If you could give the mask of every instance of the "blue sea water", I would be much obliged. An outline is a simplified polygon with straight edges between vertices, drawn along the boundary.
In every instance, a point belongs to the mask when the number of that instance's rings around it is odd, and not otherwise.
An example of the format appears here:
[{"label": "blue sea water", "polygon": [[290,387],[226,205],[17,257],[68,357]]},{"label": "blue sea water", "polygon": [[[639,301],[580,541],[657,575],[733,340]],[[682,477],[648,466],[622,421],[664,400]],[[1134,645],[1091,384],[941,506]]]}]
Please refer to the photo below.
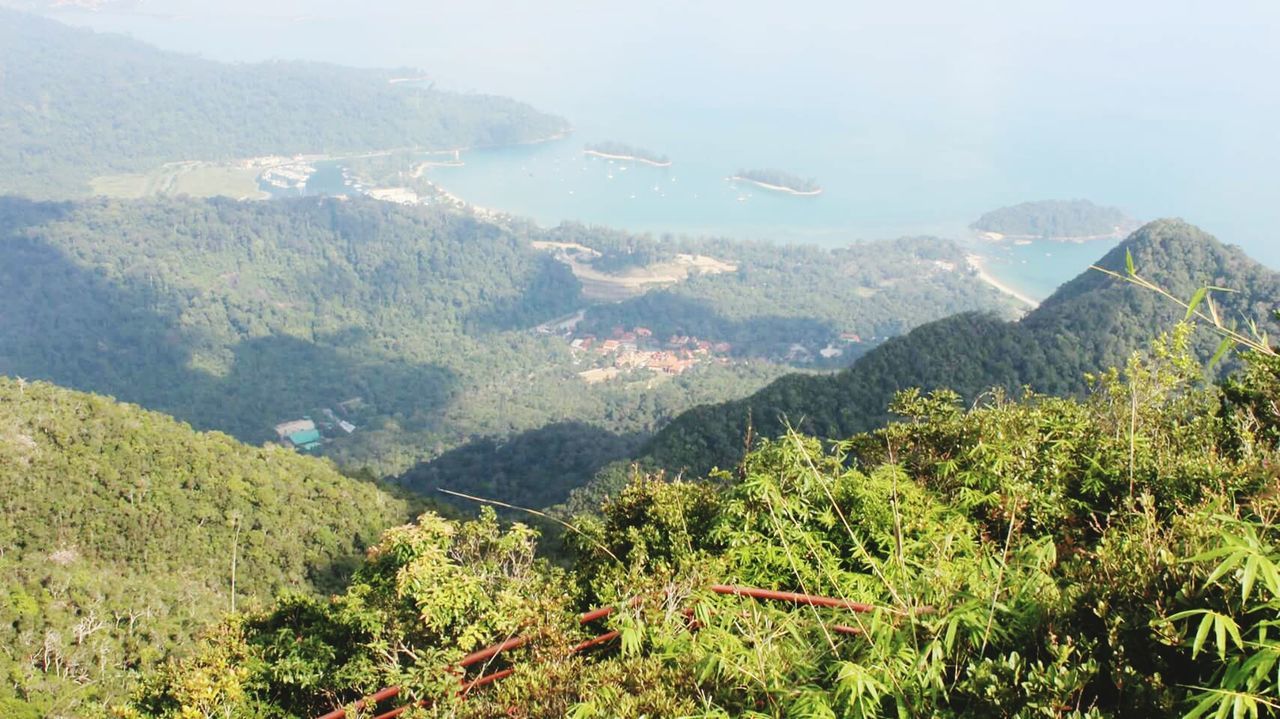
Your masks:
[{"label": "blue sea water", "polygon": [[983,256],[986,269],[1003,283],[1020,292],[1038,300],[1044,299],[1063,283],[1086,271],[1116,245],[1117,241],[1099,240],[1085,243],[1041,241],[1026,244],[998,243],[982,243],[977,249]]},{"label": "blue sea water", "polygon": [[[334,0],[202,3],[195,0],[135,1],[130,12],[59,12],[57,18],[220,60],[309,59],[364,66],[423,68],[441,88],[507,94],[568,118],[575,130],[568,138],[543,144],[464,153],[465,166],[432,168],[428,177],[470,202],[551,223],[573,220],[657,233],[713,234],[834,246],[865,240],[929,234],[966,240],[968,223],[989,209],[1026,200],[1081,197],[1119,207],[1138,220],[1179,215],[1271,264],[1280,264],[1280,207],[1274,170],[1280,163],[1280,86],[1269,80],[1280,70],[1280,12],[1257,5],[1229,13],[1211,8],[1103,4],[1089,9],[1078,2],[1000,3],[987,10],[963,4],[932,3],[926,16],[904,5],[851,2],[788,6],[762,2],[594,4],[557,0],[525,5],[488,0],[465,3],[356,3]],[[1065,244],[1038,242],[1027,245],[976,245],[999,278],[1035,297],[1044,297],[1111,249],[1109,243]],[[767,166],[816,179],[825,191],[820,197],[792,197],[724,180],[736,170]],[[670,169],[582,156],[582,144],[607,140],[637,145],[671,157]]]},{"label": "blue sea water", "polygon": [[[672,167],[657,167],[634,161],[604,159],[582,154],[582,130],[575,137],[536,145],[466,152],[463,167],[432,167],[426,176],[471,203],[529,217],[547,225],[567,220],[618,227],[655,234],[712,235],[783,242],[838,246],[861,240],[927,235],[958,239],[988,259],[987,269],[1009,286],[1040,300],[1103,256],[1115,242],[1068,243],[1041,241],[1022,244],[975,241],[963,209],[947,209],[945,201],[907,218],[898,214],[901,204],[873,178],[812,158],[809,165],[824,167],[823,193],[817,197],[794,196],[727,179],[738,168],[731,164],[732,152],[719,148],[689,147],[686,154],[675,155],[666,145],[652,148],[673,157]],[[758,165],[790,167],[782,153]],[[598,130],[591,140],[610,137]]]}]

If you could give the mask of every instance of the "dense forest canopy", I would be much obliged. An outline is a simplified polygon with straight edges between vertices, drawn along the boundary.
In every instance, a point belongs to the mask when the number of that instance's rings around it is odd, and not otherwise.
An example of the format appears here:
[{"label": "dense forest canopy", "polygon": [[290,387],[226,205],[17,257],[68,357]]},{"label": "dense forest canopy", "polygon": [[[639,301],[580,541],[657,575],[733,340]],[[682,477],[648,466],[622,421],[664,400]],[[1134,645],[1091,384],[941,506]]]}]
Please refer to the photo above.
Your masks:
[{"label": "dense forest canopy", "polygon": [[[419,716],[726,717],[1267,716],[1280,689],[1274,619],[1280,596],[1276,473],[1280,363],[1266,344],[1257,344],[1226,388],[1206,386],[1185,325],[1094,378],[1083,399],[995,393],[973,406],[951,391],[900,393],[891,407],[903,420],[830,446],[792,431],[755,449],[737,470],[689,482],[640,477],[595,516],[579,518],[572,569],[560,569],[536,558],[536,533],[520,525],[505,529],[490,516],[459,524],[432,514],[387,533],[345,593],[325,599],[289,598],[268,611],[231,617],[190,657],[169,663],[120,713],[128,719],[179,717],[194,709],[234,719],[315,715],[389,685],[399,694],[381,707],[420,705]],[[715,584],[823,595],[848,604],[826,607],[745,599],[710,591]],[[518,636],[471,671],[457,666],[468,652]],[[610,606],[613,613],[581,628],[576,612]],[[460,693],[458,684],[486,674],[499,682]],[[607,629],[614,632],[586,651],[574,646]]]},{"label": "dense forest canopy", "polygon": [[976,230],[1014,237],[1064,239],[1112,236],[1133,229],[1137,224],[1117,208],[1097,205],[1087,200],[1051,200],[1028,202],[987,212],[970,226]]},{"label": "dense forest canopy", "polygon": [[690,238],[656,238],[567,223],[549,231],[546,240],[587,245],[603,253],[593,264],[623,270],[666,261],[678,253],[706,253],[735,262],[735,272],[693,276],[666,289],[652,290],[638,298],[589,307],[575,334],[608,338],[617,328],[650,330],[653,344],[662,348],[673,335],[693,336],[716,343],[727,343],[735,364],[699,366],[695,375],[683,375],[670,384],[683,388],[682,400],[648,390],[635,401],[612,400],[603,410],[610,418],[641,412],[654,418],[647,423],[619,425],[615,434],[584,426],[582,414],[510,437],[485,437],[404,473],[398,480],[418,490],[441,486],[529,506],[559,503],[601,471],[625,477],[613,463],[636,455],[636,447],[678,413],[676,408],[697,405],[710,397],[747,395],[751,383],[775,378],[789,367],[841,366],[884,339],[955,310],[989,310],[1011,315],[1012,304],[965,269],[964,253],[956,244],[931,237],[858,244],[838,250]]},{"label": "dense forest canopy", "polygon": [[341,476],[332,464],[279,447],[255,448],[218,433],[200,433],[169,417],[102,397],[0,376],[0,575],[6,578],[0,604],[0,717],[86,716],[124,691],[134,676],[170,652],[187,650],[194,634],[232,606],[233,560],[236,608],[262,606],[284,591],[310,595],[340,588],[368,545],[385,529],[410,517],[410,505],[368,482]]},{"label": "dense forest canopy", "polygon": [[[1085,390],[1084,375],[1119,363],[1146,340],[1152,327],[1165,326],[1177,319],[1177,309],[1158,297],[1091,270],[1065,285],[1021,321],[1009,322],[983,313],[965,313],[924,325],[873,350],[849,368],[830,376],[787,376],[745,400],[696,408],[673,420],[648,443],[642,453],[662,466],[704,472],[715,466],[733,466],[741,455],[749,426],[758,438],[779,436],[789,425],[819,436],[841,437],[880,426],[888,417],[884,411],[896,391],[912,387],[954,389],[970,400],[994,386],[1015,392],[1025,385],[1046,393],[1069,396]],[[1186,298],[1205,283],[1239,289],[1220,298],[1225,317],[1267,317],[1280,298],[1280,275],[1253,261],[1237,248],[1223,245],[1196,227],[1174,219],[1147,224],[1099,261],[1100,266],[1124,271],[1127,252],[1144,274]],[[1214,352],[1214,344],[1200,337],[1195,350],[1206,359]]]},{"label": "dense forest canopy", "polygon": [[0,371],[115,395],[254,442],[270,439],[275,423],[328,409],[342,412],[361,429],[352,442],[385,427],[431,432],[441,441],[464,434],[467,427],[450,428],[446,408],[459,408],[458,394],[496,374],[525,373],[556,348],[525,333],[500,333],[568,312],[577,305],[577,283],[565,267],[531,248],[520,234],[455,214],[375,202],[303,199],[265,204],[173,199],[133,203],[97,201],[71,205],[8,200],[0,202],[0,281],[11,308],[0,317]]},{"label": "dense forest canopy", "polygon": [[112,173],[146,170],[167,162],[187,160],[223,160],[272,154],[365,152],[411,147],[439,149],[501,145],[539,140],[567,131],[566,121],[505,98],[438,91],[410,83],[388,83],[407,71],[353,69],[314,63],[225,64],[158,50],[126,37],[74,29],[51,20],[0,8],[0,128],[0,193],[19,193],[35,197],[62,197],[85,194],[91,178]]},{"label": "dense forest canopy", "polygon": [[[442,458],[457,482],[477,489],[488,486],[474,463],[481,456],[503,469],[504,499],[559,501],[606,462],[629,456],[637,444],[686,407],[744,396],[780,375],[785,367],[767,362],[704,363],[677,377],[656,377],[648,370],[589,387],[576,373],[614,358],[576,355],[562,336],[535,332],[535,325],[585,307],[571,269],[531,245],[536,240],[581,242],[609,253],[647,240],[580,226],[543,230],[519,221],[497,222],[439,208],[409,207],[366,200],[297,199],[256,203],[184,199],[39,203],[11,198],[0,200],[0,289],[8,299],[0,320],[0,372],[106,393],[254,443],[275,439],[274,424],[302,417],[356,425],[352,434],[330,427],[323,451],[346,467],[369,466],[380,474],[397,474],[423,459]],[[744,356],[767,356],[794,342],[806,342],[813,354],[846,332],[883,337],[945,315],[951,310],[1002,307],[1000,296],[960,268],[959,250],[945,243],[883,244],[836,252],[717,241],[673,240],[672,249],[704,251],[737,263],[738,272],[692,279],[643,301],[588,308],[586,323],[609,329],[613,322],[652,324],[657,331],[702,331],[707,339],[738,342]],[[586,424],[604,440],[579,447],[593,456],[567,460],[522,441],[514,463],[487,450],[525,431],[556,444],[562,429]],[[444,477],[433,469],[404,481],[423,489],[422,477]],[[793,305],[786,316],[768,319],[781,305]]]}]

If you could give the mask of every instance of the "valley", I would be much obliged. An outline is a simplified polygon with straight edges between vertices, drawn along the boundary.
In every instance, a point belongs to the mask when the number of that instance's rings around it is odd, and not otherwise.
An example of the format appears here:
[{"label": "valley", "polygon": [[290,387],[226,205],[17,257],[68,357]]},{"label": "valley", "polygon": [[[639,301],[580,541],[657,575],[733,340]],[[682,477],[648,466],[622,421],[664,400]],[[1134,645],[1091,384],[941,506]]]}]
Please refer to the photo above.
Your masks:
[{"label": "valley", "polygon": [[[1084,102],[1042,36],[1040,20],[974,50],[949,45],[899,9],[794,8],[766,23],[753,7],[602,9],[371,6],[344,20],[339,42],[321,42],[340,7],[224,6],[0,1],[0,561],[0,718],[25,719],[229,719],[574,717],[984,717],[1270,717],[1280,703],[1275,627],[1280,598],[1280,359],[1280,273],[1190,221],[1163,216],[1184,174],[1135,183],[1125,160],[1155,146],[1225,197],[1231,182],[1211,170],[1253,120],[1231,88],[1213,86],[1223,117],[1171,111],[1130,88],[1123,102]],[[1188,73],[1153,76],[1170,51],[1125,33],[1127,79],[1175,96]],[[1080,107],[1120,108],[1083,148],[1059,127],[1058,94]],[[230,62],[192,53],[214,35],[252,46],[253,28],[268,27],[273,55]],[[445,72],[461,61],[546,105],[484,93]],[[182,53],[137,41],[131,30],[185,27],[208,20]],[[1176,59],[1220,71],[1235,56],[1180,41]],[[1018,20],[988,18],[938,21],[970,32]],[[1173,131],[1209,127],[1212,140],[1180,147]],[[1140,119],[1142,141],[1118,153],[1127,120]],[[61,24],[51,16],[130,30],[120,35]],[[395,55],[394,37],[410,28],[416,54]],[[365,44],[356,67],[329,63]],[[1073,198],[1080,188],[1130,209]],[[798,49],[759,56],[788,37]],[[1088,31],[1112,30],[1113,8]],[[1091,80],[1103,101],[1110,71]]]},{"label": "valley", "polygon": [[[951,266],[962,266],[962,252],[937,241],[849,248],[836,255],[821,250],[753,247],[725,241],[709,244],[692,239],[674,243],[568,225],[546,231],[516,220],[492,221],[446,207],[407,206],[365,199],[297,199],[266,202],[174,198],[61,205],[3,201],[0,283],[15,311],[0,321],[4,374],[45,379],[162,409],[203,428],[224,430],[248,442],[267,441],[280,421],[320,417],[353,397],[363,397],[362,408],[342,418],[360,431],[326,433],[322,452],[345,466],[391,475],[469,441],[531,430],[557,421],[584,421],[616,433],[651,433],[665,418],[695,404],[746,394],[794,365],[837,366],[841,358],[819,355],[848,332],[874,343],[909,323],[937,317],[958,301],[976,308],[1000,307],[1000,297],[968,274],[940,272],[935,258],[952,257]],[[674,335],[725,344],[730,362],[689,362],[698,347],[675,347],[676,354],[610,356],[609,365],[668,364],[680,373],[657,372],[672,381],[652,383],[649,372],[585,386],[581,373],[591,369],[561,330],[551,331],[544,322],[581,313],[572,332],[611,340],[614,325],[649,327],[665,342]],[[830,272],[847,286],[837,294],[785,280],[809,272]],[[780,297],[795,297],[796,319],[758,320]],[[651,244],[654,262],[618,264],[622,246]],[[592,262],[565,257],[563,247],[587,245]],[[140,233],[150,238],[144,247],[127,241]],[[58,326],[57,333],[33,333],[36,326]],[[906,297],[918,314],[902,313]],[[873,255],[895,264],[865,263]]]}]

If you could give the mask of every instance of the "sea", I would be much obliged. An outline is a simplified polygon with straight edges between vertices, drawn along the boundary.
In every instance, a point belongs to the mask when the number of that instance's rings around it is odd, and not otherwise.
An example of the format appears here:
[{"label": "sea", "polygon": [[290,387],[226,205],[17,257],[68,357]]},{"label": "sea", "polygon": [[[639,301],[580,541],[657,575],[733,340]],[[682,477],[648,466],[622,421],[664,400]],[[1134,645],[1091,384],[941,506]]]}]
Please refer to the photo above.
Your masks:
[{"label": "sea", "polygon": [[[558,0],[529,4],[479,0],[469,3],[355,3],[335,0],[202,3],[195,0],[139,0],[97,12],[63,8],[55,18],[227,62],[304,59],[360,66],[422,68],[438,88],[511,96],[568,119],[574,131],[566,138],[539,144],[464,152],[462,167],[433,167],[427,177],[470,203],[532,218],[544,226],[571,220],[657,234],[711,235],[836,247],[859,241],[926,235],[954,239],[972,246],[1001,281],[1034,298],[1044,298],[1110,250],[1116,242],[992,244],[978,240],[968,226],[987,210],[1028,200],[1083,198],[1119,207],[1138,220],[1179,215],[1273,266],[1280,266],[1280,248],[1270,229],[1280,226],[1273,167],[1280,166],[1280,87],[1267,79],[1280,65],[1268,16],[1221,38],[1203,31],[1198,9],[1178,7],[1156,16],[1121,7],[1105,7],[1108,24],[1091,23],[1073,4],[1009,4],[998,13],[938,3],[924,20],[893,4],[831,3],[785,8],[753,2],[590,4]],[[818,181],[824,192],[815,198],[786,195],[725,179],[740,169],[775,168]],[[671,168],[584,156],[584,143],[623,142],[671,157]],[[323,167],[312,189],[341,187],[341,168]]]}]

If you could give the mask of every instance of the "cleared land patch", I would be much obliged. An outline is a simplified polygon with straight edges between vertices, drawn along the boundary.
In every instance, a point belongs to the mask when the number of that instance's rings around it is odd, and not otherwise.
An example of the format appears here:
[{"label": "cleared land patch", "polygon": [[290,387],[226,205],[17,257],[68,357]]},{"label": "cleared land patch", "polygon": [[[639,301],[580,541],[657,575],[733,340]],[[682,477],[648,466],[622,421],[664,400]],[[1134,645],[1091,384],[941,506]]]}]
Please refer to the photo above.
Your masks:
[{"label": "cleared land patch", "polygon": [[650,290],[675,284],[697,274],[717,274],[737,271],[737,265],[705,255],[677,254],[673,259],[643,267],[630,268],[621,272],[611,273],[600,271],[590,261],[601,254],[597,250],[575,243],[547,242],[533,242],[534,248],[554,251],[557,259],[568,265],[583,287],[583,297],[589,301],[614,302],[641,295]]},{"label": "cleared land patch", "polygon": [[148,172],[102,176],[90,181],[93,194],[109,197],[131,199],[159,195],[187,195],[195,197],[225,196],[240,199],[261,199],[269,196],[258,188],[258,178],[263,168],[199,162],[168,163]]}]

